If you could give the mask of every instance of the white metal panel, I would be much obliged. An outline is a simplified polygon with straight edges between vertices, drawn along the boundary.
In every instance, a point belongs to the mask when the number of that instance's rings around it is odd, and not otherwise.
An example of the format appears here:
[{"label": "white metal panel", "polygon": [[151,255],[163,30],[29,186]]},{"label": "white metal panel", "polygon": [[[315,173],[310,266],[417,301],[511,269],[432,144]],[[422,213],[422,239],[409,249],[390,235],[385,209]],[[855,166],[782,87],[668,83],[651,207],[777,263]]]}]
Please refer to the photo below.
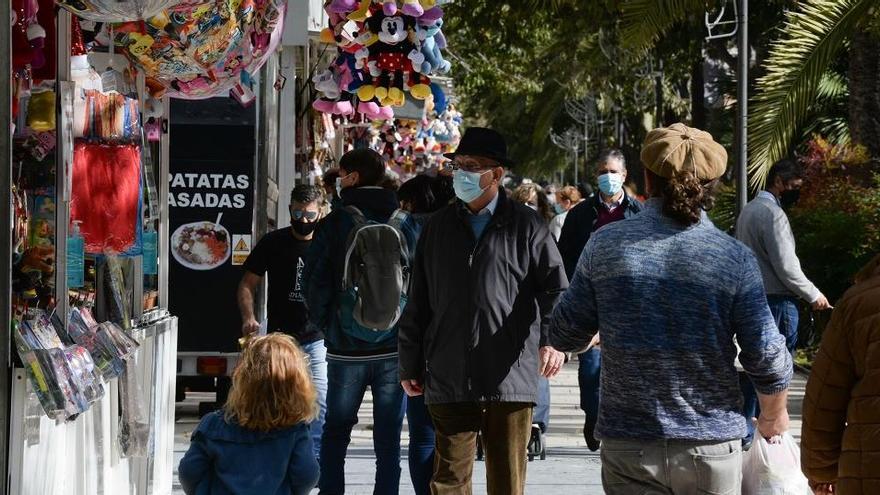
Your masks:
[{"label": "white metal panel", "polygon": [[173,460],[175,360],[177,333],[177,318],[162,319],[151,327],[136,331],[142,340],[142,357],[136,362],[139,382],[150,385],[143,391],[153,436],[152,450],[145,458],[122,458],[118,446],[119,396],[117,379],[106,385],[105,396],[72,422],[59,423],[45,416],[22,370],[16,370],[13,381],[13,394],[9,473],[10,493],[21,495],[170,495],[172,490]]}]

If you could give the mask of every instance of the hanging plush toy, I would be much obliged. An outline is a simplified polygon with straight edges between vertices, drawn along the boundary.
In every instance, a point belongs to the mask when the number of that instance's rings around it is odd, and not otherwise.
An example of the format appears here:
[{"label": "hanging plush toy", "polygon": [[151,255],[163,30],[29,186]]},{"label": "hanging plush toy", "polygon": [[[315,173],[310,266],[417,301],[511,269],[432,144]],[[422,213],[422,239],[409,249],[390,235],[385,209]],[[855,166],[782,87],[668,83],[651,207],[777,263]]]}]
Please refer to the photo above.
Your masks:
[{"label": "hanging plush toy", "polygon": [[443,21],[442,18],[430,23],[423,25],[420,19],[418,34],[421,44],[421,52],[424,56],[425,60],[422,65],[420,73],[424,74],[445,74],[449,72],[451,68],[451,63],[443,58],[441,48],[445,47],[446,42],[442,32]]},{"label": "hanging plush toy", "polygon": [[399,15],[389,16],[382,12],[377,12],[366,21],[370,31],[377,36],[378,41],[369,47],[365,47],[357,53],[358,67],[367,69],[372,84],[366,83],[358,90],[358,97],[365,102],[375,98],[384,105],[402,106],[405,102],[404,87],[408,88],[414,98],[423,99],[430,94],[430,80],[415,71],[414,67],[420,67],[425,58],[416,47],[414,31],[415,21],[412,17]]}]

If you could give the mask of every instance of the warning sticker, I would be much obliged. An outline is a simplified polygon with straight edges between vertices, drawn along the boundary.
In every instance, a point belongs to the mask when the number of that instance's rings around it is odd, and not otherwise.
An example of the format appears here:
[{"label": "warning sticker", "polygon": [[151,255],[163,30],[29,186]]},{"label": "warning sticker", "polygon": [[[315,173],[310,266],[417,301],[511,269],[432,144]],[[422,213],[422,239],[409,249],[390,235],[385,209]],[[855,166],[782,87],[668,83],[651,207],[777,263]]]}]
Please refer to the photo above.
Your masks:
[{"label": "warning sticker", "polygon": [[249,234],[242,235],[238,234],[233,234],[232,238],[233,242],[232,265],[243,265],[251,251],[252,245],[252,236]]}]

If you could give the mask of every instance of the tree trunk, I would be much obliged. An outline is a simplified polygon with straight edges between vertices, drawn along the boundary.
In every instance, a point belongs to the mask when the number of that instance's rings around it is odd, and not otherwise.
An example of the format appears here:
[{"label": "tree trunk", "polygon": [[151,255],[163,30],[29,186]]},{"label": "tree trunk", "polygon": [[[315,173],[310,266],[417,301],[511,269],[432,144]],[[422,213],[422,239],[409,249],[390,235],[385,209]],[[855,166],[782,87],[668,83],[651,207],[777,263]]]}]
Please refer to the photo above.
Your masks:
[{"label": "tree trunk", "polygon": [[690,83],[691,105],[691,120],[692,126],[702,130],[706,128],[705,88],[703,58],[701,57],[692,61]]},{"label": "tree trunk", "polygon": [[851,136],[854,143],[865,146],[871,155],[873,166],[876,170],[880,161],[880,37],[862,28],[853,37],[850,51],[849,70],[849,123]]}]

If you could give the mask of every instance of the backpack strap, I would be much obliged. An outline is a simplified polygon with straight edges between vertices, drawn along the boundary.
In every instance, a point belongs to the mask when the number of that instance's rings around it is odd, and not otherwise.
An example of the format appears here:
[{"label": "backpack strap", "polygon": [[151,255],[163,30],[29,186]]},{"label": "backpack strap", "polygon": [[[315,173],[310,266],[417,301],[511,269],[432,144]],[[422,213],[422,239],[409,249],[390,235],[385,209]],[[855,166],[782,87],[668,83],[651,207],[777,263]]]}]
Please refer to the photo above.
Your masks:
[{"label": "backpack strap", "polygon": [[402,230],[402,226],[410,216],[409,212],[405,210],[401,209],[396,209],[389,218],[387,224],[392,226],[398,229],[398,230]]},{"label": "backpack strap", "polygon": [[356,207],[352,205],[344,205],[344,210],[348,212],[352,217],[355,223],[356,228],[369,223],[366,217],[361,210]]},{"label": "backpack strap", "polygon": [[410,278],[409,274],[412,263],[413,263],[412,254],[407,243],[402,227],[411,216],[408,211],[398,208],[392,214],[387,223],[391,227],[395,228],[400,236],[401,242],[401,248],[404,264],[403,268],[405,277],[404,286],[405,292],[408,292]]}]

